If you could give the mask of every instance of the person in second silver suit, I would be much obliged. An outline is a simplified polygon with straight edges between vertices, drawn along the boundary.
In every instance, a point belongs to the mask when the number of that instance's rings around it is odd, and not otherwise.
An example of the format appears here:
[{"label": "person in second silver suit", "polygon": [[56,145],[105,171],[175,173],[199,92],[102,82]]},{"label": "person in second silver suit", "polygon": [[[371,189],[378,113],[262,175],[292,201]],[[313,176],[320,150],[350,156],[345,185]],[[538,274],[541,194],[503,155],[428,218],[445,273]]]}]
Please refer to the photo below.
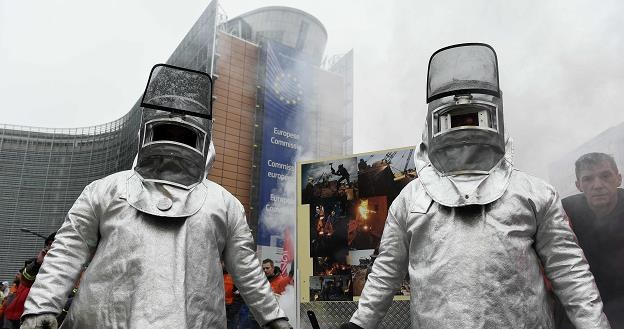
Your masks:
[{"label": "person in second silver suit", "polygon": [[427,86],[427,123],[416,159],[418,178],[406,186],[390,207],[377,258],[363,290],[358,306],[349,323],[342,324],[341,328],[378,328],[405,276],[409,274],[411,289],[411,327],[421,329],[488,328],[553,328],[552,301],[544,278],[549,281],[573,323],[580,329],[610,329],[594,279],[561,206],[561,201],[553,187],[540,180],[514,168],[512,143],[504,131],[502,94],[499,87],[497,60],[494,50],[489,45],[472,43],[450,46],[434,53],[430,59]]},{"label": "person in second silver suit", "polygon": [[96,328],[125,329],[184,328],[189,329],[226,328],[223,278],[220,260],[224,260],[228,271],[257,321],[271,329],[291,328],[273,293],[256,257],[252,238],[241,203],[221,186],[204,178],[214,156],[210,133],[212,124],[211,110],[212,84],[209,74],[161,64],[153,68],[141,103],[142,109],[139,149],[134,169],[110,175],[88,185],[70,210],[42,266],[26,302],[21,329],[56,328],[55,316],[59,313],[83,265],[89,263],[80,286],[61,328],[74,329]]}]

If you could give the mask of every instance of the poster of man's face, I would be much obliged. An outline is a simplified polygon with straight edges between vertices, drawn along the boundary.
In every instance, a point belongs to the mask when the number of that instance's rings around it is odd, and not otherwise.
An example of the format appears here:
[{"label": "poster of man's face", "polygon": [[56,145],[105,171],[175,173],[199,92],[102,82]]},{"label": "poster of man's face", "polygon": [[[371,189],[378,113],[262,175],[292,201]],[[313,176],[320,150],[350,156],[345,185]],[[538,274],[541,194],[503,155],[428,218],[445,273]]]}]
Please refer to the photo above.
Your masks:
[{"label": "poster of man's face", "polygon": [[356,158],[348,158],[330,161],[325,161],[307,164],[302,165],[302,204],[309,204],[314,201],[325,198],[340,197],[350,200],[354,198],[358,177],[357,173]]}]

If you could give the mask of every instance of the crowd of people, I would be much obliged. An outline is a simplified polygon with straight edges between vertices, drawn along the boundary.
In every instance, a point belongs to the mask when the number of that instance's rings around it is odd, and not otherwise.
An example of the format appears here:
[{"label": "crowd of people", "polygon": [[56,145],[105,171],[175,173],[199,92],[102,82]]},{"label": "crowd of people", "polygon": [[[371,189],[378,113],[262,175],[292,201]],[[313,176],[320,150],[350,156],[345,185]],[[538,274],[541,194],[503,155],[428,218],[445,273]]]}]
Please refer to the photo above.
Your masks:
[{"label": "crowd of people", "polygon": [[[340,327],[349,329],[374,328],[381,322],[406,275],[410,278],[412,327],[425,328],[555,328],[594,328],[624,328],[624,191],[619,188],[623,179],[612,156],[595,152],[581,156],[575,163],[576,185],[581,194],[560,201],[555,189],[546,183],[514,168],[511,143],[502,124],[502,93],[498,85],[498,66],[495,51],[488,45],[470,43],[441,48],[430,59],[427,93],[428,112],[426,129],[415,160],[419,178],[408,184],[389,209],[379,250],[352,319]],[[49,236],[37,256],[26,261],[8,290],[3,282],[2,329],[41,329],[63,323],[63,328],[246,328],[293,329],[276,296],[283,293],[293,277],[293,270],[286,275],[269,259],[259,262],[242,204],[224,188],[205,178],[216,153],[209,137],[212,126],[212,80],[208,74],[160,63],[153,68],[142,101],[141,142],[134,169],[116,173],[89,184],[74,204],[58,232]]]},{"label": "crowd of people", "polygon": [[[16,275],[12,284],[6,281],[0,283],[0,329],[19,329],[21,317],[24,310],[24,304],[37,273],[44,259],[54,240],[56,233],[52,233],[45,241],[44,246],[35,258],[26,260],[24,265]],[[232,276],[227,272],[224,262],[220,261],[223,271],[224,292],[227,324],[227,329],[260,329],[261,327],[253,316],[235,285]],[[275,265],[273,260],[267,258],[262,261],[262,268],[274,294],[278,297],[282,295],[288,285],[293,285],[294,269],[287,273],[282,273],[280,267]],[[62,323],[71,305],[74,296],[78,291],[81,280],[78,280],[75,287],[68,296],[65,306],[60,314],[56,318],[59,327]]]},{"label": "crowd of people", "polygon": [[[11,285],[7,282],[2,282],[2,291],[0,295],[2,301],[0,305],[0,329],[19,329],[21,321],[21,317],[24,311],[24,304],[28,295],[32,285],[47,253],[55,239],[56,231],[47,237],[44,242],[44,247],[38,253],[36,257],[26,260],[22,268],[17,272]],[[63,322],[61,318],[62,314],[59,314],[59,323]]]},{"label": "crowd of people", "polygon": [[[624,265],[621,261],[624,257],[624,190],[620,188],[621,175],[613,157],[604,153],[589,153],[581,156],[575,163],[576,185],[581,193],[562,199],[562,205],[580,246],[583,250],[593,274],[604,305],[604,310],[613,328],[624,328],[624,279]],[[42,263],[55,238],[54,232],[45,241],[43,247],[36,256],[25,261],[23,266],[16,275],[12,283],[2,282],[0,288],[0,329],[18,329],[26,298]],[[260,328],[235,285],[231,276],[223,266],[223,274],[227,329],[253,329]],[[292,284],[293,273],[283,274],[270,258],[262,261],[262,268],[275,295],[281,295],[288,284]],[[574,329],[560,303],[555,306],[555,318],[558,329]],[[79,281],[68,297],[68,301],[61,314],[56,317],[60,326],[70,306],[72,297],[78,291]]]}]

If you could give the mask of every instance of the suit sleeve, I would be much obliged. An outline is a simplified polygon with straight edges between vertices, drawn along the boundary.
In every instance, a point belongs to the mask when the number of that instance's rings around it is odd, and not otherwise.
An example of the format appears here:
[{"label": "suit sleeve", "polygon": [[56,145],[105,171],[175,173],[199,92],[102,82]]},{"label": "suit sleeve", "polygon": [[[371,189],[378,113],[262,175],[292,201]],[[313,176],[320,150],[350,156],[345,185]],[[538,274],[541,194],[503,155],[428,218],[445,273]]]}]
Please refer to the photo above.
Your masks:
[{"label": "suit sleeve", "polygon": [[92,251],[97,245],[99,238],[99,221],[95,213],[93,205],[94,188],[95,182],[85,188],[68,213],[63,224],[57,233],[52,247],[46,255],[25,303],[24,315],[49,313],[60,314],[68,295],[73,288],[83,266],[90,257]]},{"label": "suit sleeve", "polygon": [[401,217],[405,217],[407,212],[403,209],[396,209],[397,207],[391,207],[387,218],[379,248],[379,254],[374,262],[371,273],[369,275],[358,304],[358,308],[352,317],[350,321],[355,324],[365,329],[372,328],[376,328],[379,323],[384,317],[392,303],[394,295],[400,288],[401,284],[407,273],[408,255],[408,251],[409,241],[405,225],[405,218],[397,218],[397,216]]},{"label": "suit sleeve", "polygon": [[264,273],[255,252],[252,234],[247,224],[243,207],[237,200],[233,200],[228,207],[228,234],[224,254],[226,267],[229,273],[231,274],[235,284],[257,321],[261,326],[278,318],[286,318],[286,314],[279,306],[278,302]]}]

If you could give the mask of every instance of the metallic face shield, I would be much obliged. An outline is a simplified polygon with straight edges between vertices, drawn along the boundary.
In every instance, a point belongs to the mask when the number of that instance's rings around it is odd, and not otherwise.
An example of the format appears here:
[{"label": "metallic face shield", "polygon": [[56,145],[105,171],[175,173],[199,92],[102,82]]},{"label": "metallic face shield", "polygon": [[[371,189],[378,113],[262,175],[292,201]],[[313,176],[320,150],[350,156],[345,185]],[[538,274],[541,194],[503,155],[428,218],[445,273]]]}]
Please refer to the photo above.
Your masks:
[{"label": "metallic face shield", "polygon": [[427,136],[428,156],[433,166],[443,175],[478,174],[487,174],[505,155],[504,130],[502,107],[502,95],[498,83],[498,72],[496,54],[489,45],[472,43],[446,47],[434,53],[430,59],[427,84],[427,99],[429,109],[427,117],[428,132]]},{"label": "metallic face shield", "polygon": [[210,136],[212,125],[212,80],[207,73],[161,64],[153,67],[141,103],[143,110],[139,149],[135,170],[145,180],[159,182],[190,189],[202,181],[205,177],[209,154]]}]

